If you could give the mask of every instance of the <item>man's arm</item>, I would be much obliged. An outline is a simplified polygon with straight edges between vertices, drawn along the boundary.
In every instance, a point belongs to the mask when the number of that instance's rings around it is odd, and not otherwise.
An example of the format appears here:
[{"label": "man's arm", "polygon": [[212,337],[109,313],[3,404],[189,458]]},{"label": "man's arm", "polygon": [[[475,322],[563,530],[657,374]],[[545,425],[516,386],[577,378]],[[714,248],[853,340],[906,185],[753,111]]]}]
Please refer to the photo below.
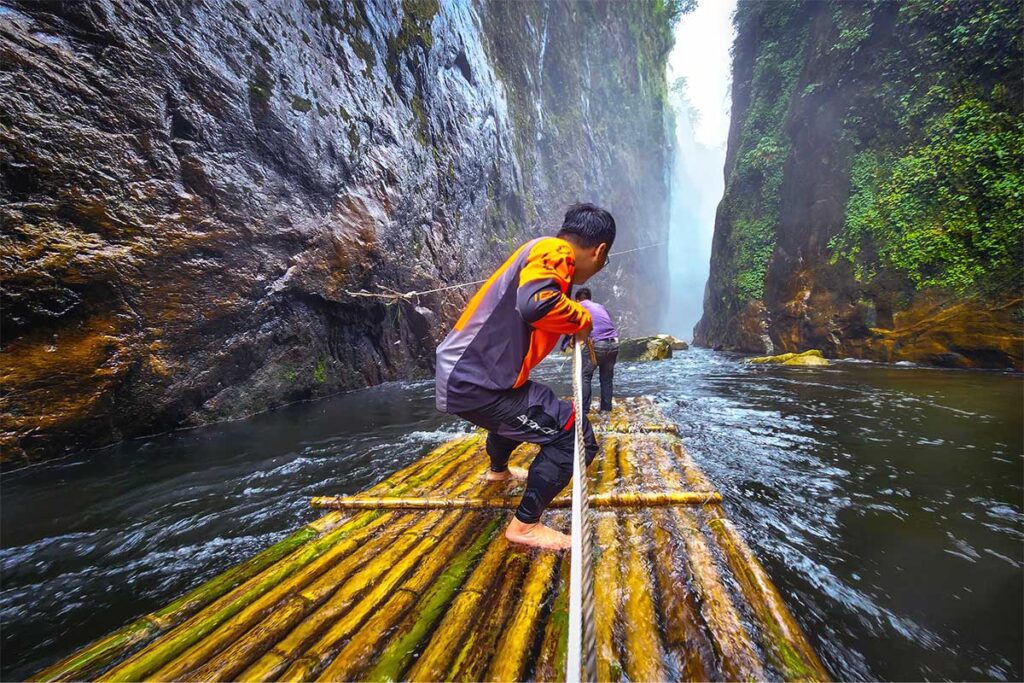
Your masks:
[{"label": "man's arm", "polygon": [[517,309],[525,321],[536,329],[562,334],[575,334],[589,328],[592,323],[590,313],[579,304],[564,294],[568,289],[575,266],[571,248],[563,242],[552,238],[538,242],[527,257],[527,263],[521,272],[517,296]]}]

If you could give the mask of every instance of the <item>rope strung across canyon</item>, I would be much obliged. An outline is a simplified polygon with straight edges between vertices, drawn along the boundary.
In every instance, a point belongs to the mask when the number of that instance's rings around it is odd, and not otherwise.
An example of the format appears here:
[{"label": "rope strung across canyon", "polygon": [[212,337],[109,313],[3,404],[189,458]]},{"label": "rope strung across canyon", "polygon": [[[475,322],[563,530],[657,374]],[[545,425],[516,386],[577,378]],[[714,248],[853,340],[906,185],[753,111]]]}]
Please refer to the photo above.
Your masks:
[{"label": "rope strung across canyon", "polygon": [[573,396],[575,407],[575,440],[573,470],[571,542],[568,639],[566,674],[567,683],[597,680],[595,605],[593,577],[593,538],[589,515],[589,485],[584,457],[585,447],[581,421],[587,419],[582,400],[582,344],[577,341],[574,345]]},{"label": "rope strung across canyon", "polygon": [[[357,297],[380,299],[393,303],[402,300],[411,301],[421,296],[478,285],[486,282],[486,278],[480,280],[450,285],[431,289],[418,291],[400,292],[391,288],[378,284],[377,287],[387,291],[381,292],[368,292],[364,290],[354,291],[344,290],[347,295]],[[610,253],[609,258],[616,257],[664,245],[665,241],[620,252]]]}]

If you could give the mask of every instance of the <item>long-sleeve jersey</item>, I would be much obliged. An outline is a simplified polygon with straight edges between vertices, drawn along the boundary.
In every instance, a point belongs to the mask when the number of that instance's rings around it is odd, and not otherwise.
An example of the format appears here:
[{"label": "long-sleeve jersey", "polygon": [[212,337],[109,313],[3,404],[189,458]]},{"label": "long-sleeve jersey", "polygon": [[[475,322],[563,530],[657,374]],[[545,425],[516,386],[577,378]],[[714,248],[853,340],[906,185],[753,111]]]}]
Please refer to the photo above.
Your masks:
[{"label": "long-sleeve jersey", "polygon": [[452,330],[438,348],[436,354],[436,401],[439,411],[457,413],[475,409],[493,399],[494,392],[518,388],[526,382],[532,369],[553,349],[562,334],[574,334],[591,322],[590,313],[567,295],[575,269],[574,252],[569,242],[553,237],[534,239],[520,247],[476,292]]}]

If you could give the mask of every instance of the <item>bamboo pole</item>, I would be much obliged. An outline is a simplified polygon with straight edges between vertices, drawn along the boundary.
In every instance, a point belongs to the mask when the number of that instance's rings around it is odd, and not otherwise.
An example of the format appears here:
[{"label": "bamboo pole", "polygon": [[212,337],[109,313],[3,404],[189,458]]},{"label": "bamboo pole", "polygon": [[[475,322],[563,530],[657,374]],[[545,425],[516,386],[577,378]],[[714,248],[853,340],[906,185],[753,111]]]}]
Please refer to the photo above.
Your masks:
[{"label": "bamboo pole", "polygon": [[408,632],[396,627],[403,622],[413,625],[424,610],[416,608],[427,598],[426,589],[434,589],[440,581],[448,586],[452,581],[446,579],[446,568],[460,561],[460,551],[470,540],[469,548],[478,548],[477,557],[483,550],[480,539],[490,540],[499,523],[499,517],[492,517],[488,522],[486,513],[470,513],[456,530],[446,536],[433,552],[352,637],[318,678],[328,681],[354,680],[388,641],[401,640]]},{"label": "bamboo pole", "polygon": [[[382,513],[368,512],[357,516],[330,532],[297,549],[292,555],[274,564],[201,610],[157,642],[137,653],[103,676],[100,680],[138,680],[161,668],[214,631],[222,624],[296,572],[301,570],[351,534],[374,521]],[[451,454],[393,488],[394,493],[401,494],[430,477],[439,476],[465,463],[462,456],[482,444],[482,437],[463,438],[457,446],[446,452]]]},{"label": "bamboo pole", "polygon": [[[326,515],[271,546],[245,562],[205,582],[185,595],[157,611],[142,617],[42,671],[34,676],[34,680],[49,681],[83,680],[142,643],[177,625],[203,608],[269,567],[319,535],[332,530],[346,519],[345,514],[334,512]],[[384,492],[390,489],[396,481],[423,467],[429,456],[410,465],[369,490]],[[459,445],[448,442],[429,455],[443,455]],[[483,437],[473,435],[478,441]]]},{"label": "bamboo pole", "polygon": [[[624,565],[623,574],[625,590],[623,605],[623,615],[625,643],[624,649],[625,671],[630,681],[667,681],[664,665],[664,656],[658,631],[654,606],[652,578],[645,557],[649,539],[641,523],[640,513],[625,512],[624,516],[625,538],[629,540],[624,545]],[[620,478],[628,482],[635,479],[633,464],[634,449],[628,443],[621,443],[619,450]]]},{"label": "bamboo pole", "polygon": [[[212,678],[207,673],[210,662],[222,662],[224,658],[246,651],[253,640],[258,640],[260,636],[267,637],[301,618],[304,610],[312,607],[310,600],[296,598],[297,593],[310,585],[316,586],[335,581],[350,573],[364,557],[387,547],[394,526],[402,529],[413,522],[415,516],[410,513],[397,518],[393,515],[384,515],[375,520],[366,533],[347,539],[252,603],[151,676],[156,680],[167,681],[187,677],[193,680]],[[384,532],[376,537],[370,535],[379,531]]]},{"label": "bamboo pole", "polygon": [[316,530],[304,527],[239,565],[213,578],[161,609],[138,619],[109,635],[78,651],[35,675],[32,680],[45,681],[83,680],[146,640],[154,637],[286,556],[316,536]]},{"label": "bamboo pole", "polygon": [[397,629],[397,634],[384,648],[373,667],[363,679],[373,681],[395,681],[400,680],[411,663],[414,654],[426,640],[436,624],[447,612],[448,608],[478,560],[495,541],[496,535],[505,517],[495,517],[484,529],[475,542],[455,557],[412,609],[409,615]]},{"label": "bamboo pole", "polygon": [[553,553],[544,553],[533,560],[517,601],[518,605],[514,614],[506,627],[483,680],[499,682],[521,680],[536,634],[538,618],[544,599],[552,585],[552,578],[557,576],[555,571],[557,555]]},{"label": "bamboo pole", "polygon": [[[371,547],[349,556],[337,567],[317,581],[289,597],[283,609],[276,605],[269,612],[270,620],[263,620],[259,625],[189,675],[191,680],[234,680],[238,674],[284,636],[299,639],[343,614],[346,608],[379,577],[384,577],[375,591],[389,589],[391,584],[388,580],[395,570],[388,569],[426,532],[443,519],[444,512],[434,512],[423,516],[410,527],[395,535],[396,530],[386,529],[383,536]],[[417,556],[411,552],[398,566],[407,569]],[[282,680],[290,678],[286,672]]]},{"label": "bamboo pole", "polygon": [[372,522],[380,513],[363,513],[337,529],[302,546],[290,555],[258,574],[198,612],[159,640],[145,648],[102,676],[99,680],[108,681],[136,681],[144,678],[169,662],[275,586],[316,559],[335,545]]},{"label": "bamboo pole", "polygon": [[492,584],[484,599],[479,617],[472,626],[464,633],[455,655],[448,667],[443,680],[450,681],[481,681],[497,642],[515,608],[524,580],[533,560],[528,551],[517,548],[511,548],[501,568],[496,573]]},{"label": "bamboo pole", "polygon": [[537,682],[552,683],[565,681],[566,653],[568,622],[568,606],[569,560],[563,555],[561,559],[559,573],[555,583],[557,593],[545,627],[540,650],[535,664],[533,677]]},{"label": "bamboo pole", "polygon": [[780,672],[785,680],[818,681],[828,681],[830,677],[802,630],[786,607],[782,597],[759,561],[731,522],[723,516],[717,507],[708,513],[712,518],[709,523],[740,586],[741,591],[751,606],[764,637],[764,645],[770,661]]},{"label": "bamboo pole", "polygon": [[712,646],[703,625],[699,612],[699,605],[688,575],[679,565],[685,554],[677,545],[669,530],[674,526],[669,510],[659,509],[651,511],[653,540],[652,559],[658,588],[660,613],[666,648],[673,653],[679,664],[679,672],[682,679],[689,681],[704,681],[712,679],[713,670],[710,666],[714,656]]},{"label": "bamboo pole", "polygon": [[471,630],[471,624],[479,618],[481,604],[493,584],[500,576],[499,569],[504,566],[511,548],[503,535],[498,535],[489,546],[462,589],[453,601],[417,660],[403,677],[407,681],[435,681],[442,680],[467,631]]},{"label": "bamboo pole", "polygon": [[[379,551],[383,565],[363,568],[346,580],[341,574],[319,583],[317,588],[304,591],[303,595],[310,600],[315,611],[292,631],[278,634],[262,646],[262,655],[254,664],[247,661],[246,678],[263,680],[295,676],[309,676],[300,672],[304,666],[318,668],[329,659],[330,651],[322,657],[309,653],[308,661],[296,661],[313,640],[326,628],[333,615],[347,608],[365,587],[385,570],[387,559],[397,557],[419,538],[411,533],[395,542],[393,535],[387,539],[390,545],[385,544]],[[475,449],[469,456],[442,470],[426,483],[437,486],[440,490],[460,493],[482,482],[482,458],[477,458],[478,453]],[[442,518],[432,514],[422,519],[435,521]],[[274,642],[278,642],[268,652],[267,648]],[[431,535],[439,532],[430,531]]]},{"label": "bamboo pole", "polygon": [[[332,569],[305,588],[301,587],[310,581],[298,581],[277,593],[274,598],[257,606],[240,620],[236,631],[219,633],[218,643],[211,642],[204,652],[197,655],[196,661],[202,662],[211,654],[226,646],[227,650],[205,664],[193,674],[193,678],[207,677],[224,679],[233,677],[283,637],[287,636],[286,641],[278,649],[299,639],[311,637],[309,630],[317,615],[305,620],[296,631],[288,633],[305,613],[313,610],[330,597],[337,587],[355,572],[362,574],[368,569],[362,564],[378,555],[392,556],[404,549],[415,540],[415,536],[402,535],[395,542],[395,534],[417,518],[410,516],[395,528],[388,528],[382,536],[352,553],[349,547],[340,563],[332,557],[328,564]],[[471,485],[475,480],[472,472],[481,465],[470,458],[460,457],[442,462],[430,482],[447,480],[447,487]],[[285,614],[277,618],[271,628],[261,628],[247,634],[239,640],[234,640],[249,627],[258,622],[262,613],[280,599],[295,591],[300,591],[300,595],[289,599],[304,603],[303,609],[289,607]],[[413,528],[422,531],[439,518],[432,516],[420,519]],[[459,453],[463,456],[475,447],[468,442]],[[281,669],[275,666],[275,671],[266,675],[275,676]],[[402,486],[416,485],[407,480]]]},{"label": "bamboo pole", "polygon": [[[616,624],[619,618],[622,590],[620,558],[622,540],[618,516],[610,511],[597,515],[595,526],[598,552],[595,559],[594,578],[595,602],[602,607],[595,613],[595,629],[597,653],[597,681],[616,681],[620,679],[623,669],[621,661],[619,644],[616,637]],[[603,442],[602,454],[604,462],[602,472],[602,487],[613,487],[619,480],[619,444],[616,438],[605,438]]]},{"label": "bamboo pole", "polygon": [[[688,510],[676,507],[670,509],[685,547],[693,582],[700,599],[701,613],[708,627],[724,676],[729,680],[764,680],[766,676],[760,659],[723,582],[714,557],[695,517]],[[664,484],[670,488],[683,489],[681,477],[665,451],[658,451],[653,455]]]},{"label": "bamboo pole", "polygon": [[[355,510],[371,510],[394,509],[413,510],[444,509],[515,509],[519,507],[520,496],[457,498],[429,497],[379,497],[357,496],[319,496],[311,499],[312,506],[317,508]],[[619,508],[688,505],[703,505],[720,502],[722,498],[718,492],[670,491],[656,492],[623,492],[592,494],[589,499],[591,507],[604,508]],[[571,506],[571,497],[560,496],[553,499],[547,509],[563,509]]]}]

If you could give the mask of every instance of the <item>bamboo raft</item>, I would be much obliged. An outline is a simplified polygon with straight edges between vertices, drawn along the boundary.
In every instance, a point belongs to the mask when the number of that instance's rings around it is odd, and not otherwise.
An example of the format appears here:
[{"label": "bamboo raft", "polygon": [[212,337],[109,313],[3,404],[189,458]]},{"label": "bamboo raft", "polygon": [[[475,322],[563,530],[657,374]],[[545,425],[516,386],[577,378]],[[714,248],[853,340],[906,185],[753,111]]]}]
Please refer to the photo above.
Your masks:
[{"label": "bamboo raft", "polygon": [[[142,617],[36,675],[35,680],[178,680],[565,681],[569,554],[532,551],[509,545],[501,533],[522,490],[521,483],[487,482],[483,433],[455,438],[356,497],[314,498],[314,505],[336,509],[241,564],[203,584],[162,609]],[[594,557],[598,675],[600,681],[731,680],[828,680],[828,674],[760,563],[720,507],[720,497],[685,451],[677,433],[649,399],[623,399],[609,416],[593,420],[602,449],[589,471],[596,548]],[[537,448],[525,444],[514,453],[512,464],[528,465]],[[546,522],[567,530],[568,513],[554,509]]]}]

